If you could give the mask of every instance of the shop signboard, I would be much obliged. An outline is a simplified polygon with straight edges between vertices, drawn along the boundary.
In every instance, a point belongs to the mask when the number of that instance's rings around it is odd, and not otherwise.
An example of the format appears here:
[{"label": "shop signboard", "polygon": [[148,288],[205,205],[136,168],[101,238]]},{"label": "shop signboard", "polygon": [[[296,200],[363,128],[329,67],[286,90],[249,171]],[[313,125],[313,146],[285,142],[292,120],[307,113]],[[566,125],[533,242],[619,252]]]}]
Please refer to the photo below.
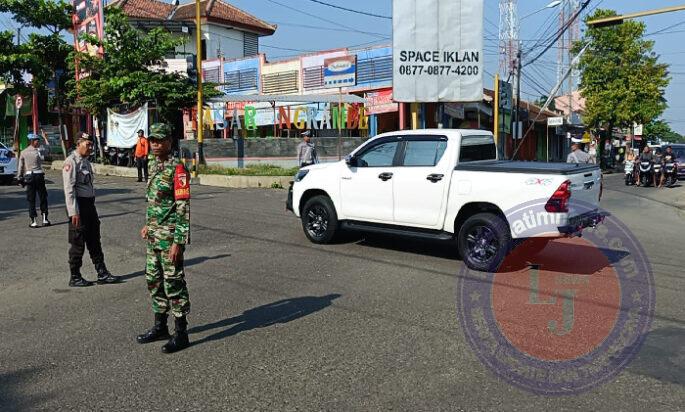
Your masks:
[{"label": "shop signboard", "polygon": [[564,123],[564,118],[562,117],[549,117],[547,122],[548,126],[562,126]]},{"label": "shop signboard", "polygon": [[327,88],[356,86],[356,55],[349,55],[325,59],[324,62],[324,71],[323,75],[324,79],[324,86]]},{"label": "shop signboard", "polygon": [[398,104],[393,101],[392,88],[378,91],[365,94],[366,104],[366,113],[370,115],[394,112],[398,112]]},{"label": "shop signboard", "polygon": [[466,102],[481,101],[483,97],[482,77],[484,68],[483,43],[483,0],[393,0],[393,78],[394,100],[401,102]]}]

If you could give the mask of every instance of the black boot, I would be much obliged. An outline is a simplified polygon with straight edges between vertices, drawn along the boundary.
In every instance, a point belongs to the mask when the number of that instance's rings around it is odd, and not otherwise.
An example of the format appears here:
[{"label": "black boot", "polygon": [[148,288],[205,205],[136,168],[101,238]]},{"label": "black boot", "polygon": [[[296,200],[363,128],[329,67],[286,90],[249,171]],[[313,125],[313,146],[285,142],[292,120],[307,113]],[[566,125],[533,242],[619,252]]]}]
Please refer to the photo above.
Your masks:
[{"label": "black boot", "polygon": [[187,331],[187,321],[185,316],[175,318],[175,333],[173,337],[162,347],[162,352],[168,354],[180,351],[190,346]]},{"label": "black boot", "polygon": [[104,262],[99,262],[94,265],[98,274],[97,281],[98,284],[110,284],[119,282],[119,278],[114,276],[108,271]]},{"label": "black boot", "polygon": [[80,272],[79,268],[73,267],[71,269],[71,274],[69,282],[69,286],[72,287],[84,287],[91,286],[93,283],[84,279],[80,273]]},{"label": "black boot", "polygon": [[170,337],[168,330],[167,321],[167,314],[163,314],[155,313],[155,322],[153,327],[149,330],[143,334],[137,336],[136,339],[138,343],[143,344],[161,340],[169,339]]}]

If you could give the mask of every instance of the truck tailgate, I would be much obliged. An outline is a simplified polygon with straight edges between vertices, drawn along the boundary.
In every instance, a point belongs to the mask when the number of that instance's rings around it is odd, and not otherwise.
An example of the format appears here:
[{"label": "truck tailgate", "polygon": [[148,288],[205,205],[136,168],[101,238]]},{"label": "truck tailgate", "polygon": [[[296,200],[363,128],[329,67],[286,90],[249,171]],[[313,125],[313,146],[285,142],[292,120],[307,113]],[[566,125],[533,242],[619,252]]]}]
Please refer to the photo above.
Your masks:
[{"label": "truck tailgate", "polygon": [[601,181],[602,177],[599,168],[592,170],[586,170],[567,175],[568,180],[571,182],[571,195],[569,209],[569,216],[575,216],[598,208],[601,188]]}]

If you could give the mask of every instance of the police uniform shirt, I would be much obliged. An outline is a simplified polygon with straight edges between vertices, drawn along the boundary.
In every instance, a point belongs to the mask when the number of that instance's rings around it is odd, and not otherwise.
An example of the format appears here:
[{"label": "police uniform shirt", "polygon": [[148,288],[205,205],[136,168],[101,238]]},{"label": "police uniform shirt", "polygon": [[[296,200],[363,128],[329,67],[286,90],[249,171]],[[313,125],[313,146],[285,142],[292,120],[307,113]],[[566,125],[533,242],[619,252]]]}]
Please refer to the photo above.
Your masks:
[{"label": "police uniform shirt", "polygon": [[316,151],[315,145],[313,143],[309,142],[302,141],[302,142],[298,144],[297,148],[298,154],[298,164],[307,163],[315,163],[318,161]]},{"label": "police uniform shirt", "polygon": [[94,175],[92,166],[89,161],[78,154],[75,150],[71,155],[68,156],[64,164],[63,171],[63,175],[65,198],[68,214],[70,217],[79,214],[76,197],[82,197],[91,198],[95,197],[95,190],[93,184]]},{"label": "police uniform shirt", "polygon": [[44,173],[42,166],[43,159],[38,149],[32,146],[30,146],[21,152],[19,163],[19,177],[23,176],[26,174],[40,173]]}]

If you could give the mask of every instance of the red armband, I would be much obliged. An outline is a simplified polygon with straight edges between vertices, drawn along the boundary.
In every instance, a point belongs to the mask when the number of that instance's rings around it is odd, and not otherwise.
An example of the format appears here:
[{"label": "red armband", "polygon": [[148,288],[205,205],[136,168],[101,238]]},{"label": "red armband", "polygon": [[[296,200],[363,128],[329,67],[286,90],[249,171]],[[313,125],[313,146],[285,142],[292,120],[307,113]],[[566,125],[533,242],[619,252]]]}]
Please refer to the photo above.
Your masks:
[{"label": "red armband", "polygon": [[185,168],[181,163],[176,166],[174,177],[174,194],[175,200],[186,200],[190,199],[190,193],[189,180],[187,172]]}]

